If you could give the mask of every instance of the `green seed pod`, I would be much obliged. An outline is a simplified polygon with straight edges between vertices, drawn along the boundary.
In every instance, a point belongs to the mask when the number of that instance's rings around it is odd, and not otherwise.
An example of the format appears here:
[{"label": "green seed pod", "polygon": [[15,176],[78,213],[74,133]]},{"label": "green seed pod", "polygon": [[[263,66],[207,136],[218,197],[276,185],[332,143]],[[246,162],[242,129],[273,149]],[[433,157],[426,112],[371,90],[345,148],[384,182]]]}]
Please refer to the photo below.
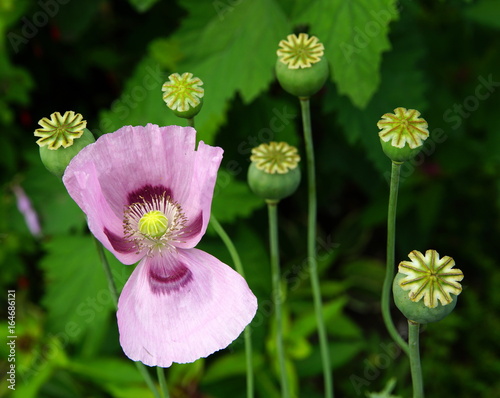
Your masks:
[{"label": "green seed pod", "polygon": [[173,111],[176,116],[188,119],[191,119],[197,115],[201,109],[203,104],[204,89],[202,88],[203,82],[197,77],[193,77],[192,73],[187,72],[182,74],[182,76],[177,73],[171,74],[169,77],[169,81],[165,82],[162,87],[163,95],[163,99],[169,108]]},{"label": "green seed pod", "polygon": [[432,308],[427,307],[421,299],[419,302],[412,301],[407,291],[401,288],[400,283],[407,276],[401,273],[397,273],[393,283],[393,294],[395,303],[397,307],[407,319],[411,320],[418,323],[425,324],[439,321],[448,315],[455,308],[457,300],[457,296],[453,296],[451,303],[444,305],[440,304],[436,307]]},{"label": "green seed pod", "polygon": [[81,114],[76,114],[72,111],[66,111],[63,116],[58,112],[51,114],[50,119],[44,118],[38,122],[43,127],[34,131],[34,135],[39,138],[36,143],[40,146],[40,153],[41,159],[46,168],[58,177],[62,177],[64,171],[71,160],[83,147],[95,141],[92,134],[86,127],[86,123]]},{"label": "green seed pod", "polygon": [[248,170],[248,182],[251,189],[256,195],[264,199],[274,201],[278,201],[292,195],[298,187],[300,182],[301,176],[300,168],[296,168],[285,174],[269,174],[259,168],[252,162]]},{"label": "green seed pod", "polygon": [[297,153],[297,149],[283,142],[272,142],[268,144],[262,144],[258,147],[252,149],[251,163],[248,172],[248,182],[251,189],[257,196],[269,201],[276,202],[293,194],[299,186],[301,174],[298,164],[300,157]]},{"label": "green seed pod", "polygon": [[93,135],[86,127],[81,137],[75,140],[72,145],[66,148],[61,147],[56,150],[52,150],[45,146],[39,148],[41,158],[42,162],[49,171],[58,177],[62,177],[66,168],[74,156],[82,149],[86,146],[96,141]]},{"label": "green seed pod", "polygon": [[412,261],[404,261],[399,264],[399,271],[393,281],[393,292],[395,304],[408,320],[423,324],[439,321],[444,318],[455,308],[458,296],[462,289],[459,282],[464,278],[461,270],[453,268],[455,264],[451,257],[445,256],[440,259],[438,253],[434,250],[427,250],[425,257],[421,252],[414,250],[409,255]]},{"label": "green seed pod", "polygon": [[187,119],[191,119],[195,117],[200,111],[203,105],[203,98],[201,98],[197,106],[191,107],[186,111],[179,111],[175,109],[171,109],[176,116]]},{"label": "green seed pod", "polygon": [[314,35],[310,37],[306,34],[302,33],[298,36],[294,35],[289,35],[286,40],[282,40],[279,44],[280,47],[277,52],[278,57],[275,68],[277,79],[284,90],[293,95],[304,98],[308,98],[320,90],[324,85],[329,75],[329,70],[327,61],[324,55],[324,47]]},{"label": "green seed pod", "polygon": [[384,152],[392,161],[400,163],[411,159],[417,155],[423,147],[424,142],[429,135],[427,122],[422,118],[419,117],[420,113],[416,110],[399,107],[394,110],[395,114],[387,113],[383,115],[381,120],[377,123],[377,127],[382,130],[379,133],[380,141]]}]

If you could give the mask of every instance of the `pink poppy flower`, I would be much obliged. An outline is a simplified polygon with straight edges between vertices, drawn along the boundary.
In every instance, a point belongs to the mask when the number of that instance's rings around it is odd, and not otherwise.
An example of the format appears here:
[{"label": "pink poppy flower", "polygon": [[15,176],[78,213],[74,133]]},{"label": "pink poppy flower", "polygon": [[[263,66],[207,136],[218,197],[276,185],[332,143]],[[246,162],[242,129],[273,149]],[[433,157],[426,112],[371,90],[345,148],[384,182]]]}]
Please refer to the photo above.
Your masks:
[{"label": "pink poppy flower", "polygon": [[182,363],[192,362],[228,346],[242,331],[255,315],[257,302],[246,282],[238,273],[209,254],[194,248],[206,231],[217,172],[222,158],[222,149],[200,142],[196,151],[195,130],[189,127],[169,126],[164,128],[149,124],[145,127],[126,126],[111,134],[104,135],[78,153],[66,169],[63,180],[68,192],[86,214],[90,230],[122,263],[131,264],[141,260],[125,285],[119,299],[117,316],[121,345],[127,357],[151,366],[169,367],[173,362]]}]

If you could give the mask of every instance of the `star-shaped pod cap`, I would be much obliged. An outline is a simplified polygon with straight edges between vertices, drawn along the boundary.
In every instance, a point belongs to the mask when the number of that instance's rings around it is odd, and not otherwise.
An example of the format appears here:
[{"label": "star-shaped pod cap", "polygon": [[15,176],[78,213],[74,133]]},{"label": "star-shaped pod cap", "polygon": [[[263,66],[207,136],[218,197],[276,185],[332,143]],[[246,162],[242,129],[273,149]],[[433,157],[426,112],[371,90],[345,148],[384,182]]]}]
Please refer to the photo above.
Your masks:
[{"label": "star-shaped pod cap", "polygon": [[283,89],[293,95],[303,98],[307,98],[319,91],[323,86],[328,78],[329,72],[328,64],[324,55],[324,47],[317,37],[308,35],[301,32],[298,36],[293,34],[287,36],[287,40],[281,40],[277,51],[276,74],[278,80]]},{"label": "star-shaped pod cap", "polygon": [[410,320],[423,324],[438,321],[445,317],[455,308],[457,297],[462,291],[460,282],[463,278],[462,270],[454,268],[455,264],[454,260],[448,256],[440,257],[436,250],[427,250],[424,256],[421,252],[414,250],[409,255],[411,261],[402,261],[398,266],[399,271],[394,280],[393,289],[395,303],[402,313]]},{"label": "star-shaped pod cap", "polygon": [[296,191],[300,182],[301,174],[298,164],[300,160],[297,149],[284,142],[271,142],[262,144],[257,147],[252,149],[251,162],[248,172],[248,182],[251,189],[257,196],[272,202],[277,202],[282,199],[291,195]]},{"label": "star-shaped pod cap", "polygon": [[399,107],[394,110],[394,113],[387,113],[383,115],[377,126],[380,130],[379,135],[383,151],[392,161],[400,163],[409,160],[418,154],[422,148],[425,140],[429,137],[428,123],[422,118],[417,110]]},{"label": "star-shaped pod cap", "polygon": [[165,82],[162,87],[163,95],[163,99],[168,107],[179,117],[190,119],[197,115],[201,109],[204,95],[203,82],[200,78],[194,77],[192,73],[186,72],[181,75],[174,73],[169,76],[169,81]]},{"label": "star-shaped pod cap", "polygon": [[71,111],[67,111],[62,115],[58,112],[51,113],[50,118],[42,118],[38,123],[42,128],[36,129],[34,133],[35,137],[41,137],[36,141],[39,146],[41,160],[46,168],[56,176],[61,177],[72,158],[82,149],[89,144],[95,141],[94,136],[86,127],[87,122],[83,118],[81,114]]}]

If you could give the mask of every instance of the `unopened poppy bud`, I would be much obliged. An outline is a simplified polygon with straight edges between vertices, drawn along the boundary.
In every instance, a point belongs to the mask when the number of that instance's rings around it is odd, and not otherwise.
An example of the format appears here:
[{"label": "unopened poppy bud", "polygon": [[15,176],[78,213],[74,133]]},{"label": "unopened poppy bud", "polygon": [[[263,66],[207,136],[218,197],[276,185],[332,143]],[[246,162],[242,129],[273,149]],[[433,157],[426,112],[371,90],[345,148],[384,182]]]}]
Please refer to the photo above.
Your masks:
[{"label": "unopened poppy bud", "polygon": [[464,278],[461,270],[453,268],[455,263],[451,257],[445,256],[440,259],[438,253],[434,250],[427,250],[425,256],[421,252],[414,250],[409,255],[411,261],[403,261],[399,264],[398,271],[393,283],[393,294],[396,305],[406,318],[412,321],[423,324],[439,321],[448,315],[456,307],[457,296],[461,293],[462,288],[459,282]]},{"label": "unopened poppy bud", "polygon": [[73,157],[82,149],[89,144],[95,142],[94,136],[86,127],[87,122],[83,119],[82,115],[71,111],[66,111],[63,116],[58,112],[51,114],[50,119],[46,118],[41,119],[38,123],[43,127],[35,130],[34,135],[40,137],[37,141],[42,162],[49,171],[58,177],[62,177],[67,166]]},{"label": "unopened poppy bud", "polygon": [[297,36],[293,34],[287,36],[287,40],[280,41],[277,53],[278,57],[275,68],[278,81],[285,91],[293,95],[303,98],[307,98],[319,91],[323,86],[328,78],[329,72],[328,64],[324,54],[324,47],[315,36],[309,37],[306,33],[301,33]]},{"label": "unopened poppy bud", "polygon": [[252,162],[248,171],[248,182],[251,189],[256,195],[268,201],[276,202],[293,194],[296,190],[300,182],[301,174],[298,164],[300,160],[297,149],[284,142],[271,142],[268,144],[264,143],[252,149],[252,154],[250,158]]},{"label": "unopened poppy bud", "polygon": [[201,87],[203,84],[202,80],[197,77],[193,77],[193,74],[187,72],[182,74],[182,76],[177,73],[171,74],[169,77],[169,81],[165,82],[162,87],[163,95],[163,99],[169,108],[173,111],[176,116],[184,118],[191,119],[199,113],[203,104],[204,89]]},{"label": "unopened poppy bud", "polygon": [[425,140],[429,137],[428,125],[425,119],[419,117],[421,113],[416,110],[399,107],[394,110],[394,114],[390,113],[384,114],[381,120],[377,123],[377,127],[382,130],[379,133],[380,140],[384,153],[393,161],[399,163],[409,160],[417,155],[421,150]]}]

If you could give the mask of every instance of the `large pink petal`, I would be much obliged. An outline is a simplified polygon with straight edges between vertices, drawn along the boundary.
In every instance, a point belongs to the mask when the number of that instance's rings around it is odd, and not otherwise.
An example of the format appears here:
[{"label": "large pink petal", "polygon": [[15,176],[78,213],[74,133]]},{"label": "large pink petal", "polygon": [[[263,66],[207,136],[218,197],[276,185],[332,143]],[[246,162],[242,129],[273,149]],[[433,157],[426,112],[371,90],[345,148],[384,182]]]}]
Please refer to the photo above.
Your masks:
[{"label": "large pink petal", "polygon": [[146,258],[138,265],[124,287],[119,300],[117,314],[121,345],[126,355],[133,360],[152,366],[168,367],[173,363],[188,363],[209,355],[228,346],[239,335],[254,316],[257,308],[257,302],[244,279],[232,269],[212,256],[197,249],[179,250],[177,252]]},{"label": "large pink petal", "polygon": [[104,196],[102,188],[98,178],[98,173],[96,170],[96,165],[92,162],[81,163],[81,169],[77,168],[67,169],[64,178],[64,183],[70,195],[80,207],[87,216],[88,226],[94,236],[124,264],[132,264],[136,262],[145,255],[141,253],[137,253],[137,249],[130,243],[123,239],[123,220],[115,214],[110,207],[109,203]]},{"label": "large pink petal", "polygon": [[199,148],[195,152],[196,134],[195,130],[189,127],[172,126],[162,127],[149,124],[145,126],[126,126],[111,134],[105,134],[94,143],[86,147],[72,160],[65,173],[64,182],[77,171],[86,173],[88,163],[94,164],[100,186],[110,208],[118,218],[122,218],[124,206],[130,204],[131,195],[148,187],[159,188],[163,187],[182,208],[187,218],[191,233],[187,235],[182,247],[194,247],[204,233],[210,216],[210,206],[218,168],[222,158],[222,149],[200,143]]}]

